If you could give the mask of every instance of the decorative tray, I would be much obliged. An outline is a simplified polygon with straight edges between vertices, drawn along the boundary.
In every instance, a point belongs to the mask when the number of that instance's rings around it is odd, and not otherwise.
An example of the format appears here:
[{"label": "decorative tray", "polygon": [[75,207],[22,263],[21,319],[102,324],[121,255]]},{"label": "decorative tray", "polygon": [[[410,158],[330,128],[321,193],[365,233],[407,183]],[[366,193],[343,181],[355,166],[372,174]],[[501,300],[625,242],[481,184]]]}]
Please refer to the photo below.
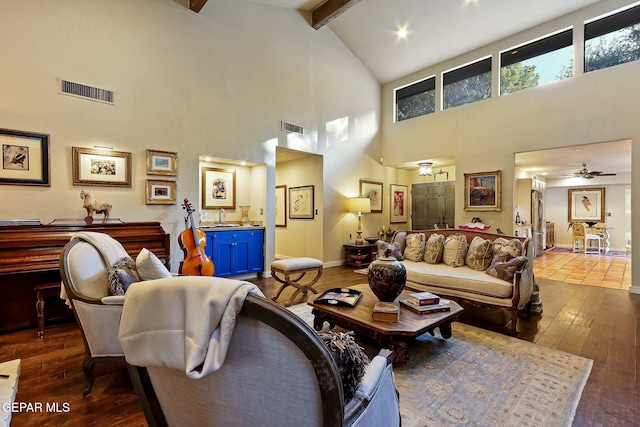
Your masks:
[{"label": "decorative tray", "polygon": [[361,298],[363,294],[359,291],[347,288],[333,288],[324,292],[313,301],[318,304],[335,305],[349,307],[354,307]]}]

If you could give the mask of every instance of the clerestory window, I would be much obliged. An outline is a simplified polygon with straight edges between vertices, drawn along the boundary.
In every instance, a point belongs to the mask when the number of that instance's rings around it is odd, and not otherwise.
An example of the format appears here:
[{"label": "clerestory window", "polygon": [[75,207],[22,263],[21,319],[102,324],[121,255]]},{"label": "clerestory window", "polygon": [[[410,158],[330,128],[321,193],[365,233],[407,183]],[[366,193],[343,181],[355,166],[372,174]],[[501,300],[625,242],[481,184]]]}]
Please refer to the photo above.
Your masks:
[{"label": "clerestory window", "polygon": [[428,114],[435,113],[435,76],[399,88],[395,89],[395,105],[396,111],[395,118],[397,122]]},{"label": "clerestory window", "polygon": [[491,98],[491,56],[467,65],[443,73],[443,110],[464,105],[486,99]]}]

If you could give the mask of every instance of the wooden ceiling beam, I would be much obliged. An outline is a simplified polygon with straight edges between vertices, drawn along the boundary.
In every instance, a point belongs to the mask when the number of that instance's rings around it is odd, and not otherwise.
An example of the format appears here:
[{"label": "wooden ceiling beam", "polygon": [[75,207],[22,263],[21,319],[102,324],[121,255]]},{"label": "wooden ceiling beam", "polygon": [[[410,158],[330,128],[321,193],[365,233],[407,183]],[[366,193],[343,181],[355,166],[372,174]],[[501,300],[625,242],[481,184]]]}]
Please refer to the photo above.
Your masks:
[{"label": "wooden ceiling beam", "polygon": [[325,25],[360,1],[361,0],[327,0],[312,11],[312,27],[317,30]]},{"label": "wooden ceiling beam", "polygon": [[199,13],[202,8],[207,2],[207,0],[189,0],[189,9],[197,13]]}]

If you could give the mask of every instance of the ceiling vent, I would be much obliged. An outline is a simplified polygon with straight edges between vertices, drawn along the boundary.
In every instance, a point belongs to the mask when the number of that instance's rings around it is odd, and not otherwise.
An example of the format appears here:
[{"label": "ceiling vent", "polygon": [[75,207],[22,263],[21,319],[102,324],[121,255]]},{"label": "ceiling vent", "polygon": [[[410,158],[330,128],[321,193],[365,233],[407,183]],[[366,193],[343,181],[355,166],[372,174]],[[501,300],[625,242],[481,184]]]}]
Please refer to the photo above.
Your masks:
[{"label": "ceiling vent", "polygon": [[281,123],[281,127],[282,131],[300,134],[300,135],[304,135],[304,128],[301,126],[296,125],[292,124],[282,121]]},{"label": "ceiling vent", "polygon": [[63,94],[74,96],[90,100],[115,105],[114,100],[114,92],[109,90],[102,89],[75,82],[67,81],[69,80],[60,79],[60,93]]}]

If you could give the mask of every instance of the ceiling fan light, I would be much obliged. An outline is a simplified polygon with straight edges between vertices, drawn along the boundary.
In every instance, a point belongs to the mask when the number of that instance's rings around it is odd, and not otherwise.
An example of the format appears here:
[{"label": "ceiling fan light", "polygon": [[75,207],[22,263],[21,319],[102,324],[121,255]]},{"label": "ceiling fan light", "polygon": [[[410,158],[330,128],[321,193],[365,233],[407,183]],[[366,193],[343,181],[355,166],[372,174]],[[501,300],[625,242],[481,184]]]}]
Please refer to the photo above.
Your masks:
[{"label": "ceiling fan light", "polygon": [[432,174],[432,169],[433,163],[429,162],[423,162],[418,164],[418,172],[419,176],[431,176]]}]

